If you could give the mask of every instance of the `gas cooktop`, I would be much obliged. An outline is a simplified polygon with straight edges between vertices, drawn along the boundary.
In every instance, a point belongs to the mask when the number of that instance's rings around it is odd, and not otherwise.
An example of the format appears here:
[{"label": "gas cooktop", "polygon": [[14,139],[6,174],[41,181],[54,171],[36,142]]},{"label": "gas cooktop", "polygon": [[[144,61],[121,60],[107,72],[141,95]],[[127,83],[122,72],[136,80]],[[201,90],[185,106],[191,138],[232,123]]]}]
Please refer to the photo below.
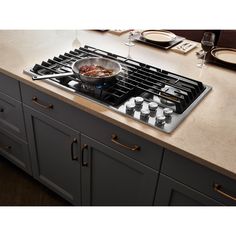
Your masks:
[{"label": "gas cooktop", "polygon": [[52,78],[44,80],[49,82],[85,97],[99,103],[124,115],[168,133],[172,132],[191,111],[203,98],[212,88],[197,81],[183,76],[130,59],[86,45],[86,46],[76,49],[35,65],[23,71],[32,76],[54,74],[72,72],[71,66],[77,60],[88,57],[100,57],[109,58],[118,62],[122,67],[122,72],[117,76],[113,82],[93,85],[84,83],[73,75],[59,78]]}]

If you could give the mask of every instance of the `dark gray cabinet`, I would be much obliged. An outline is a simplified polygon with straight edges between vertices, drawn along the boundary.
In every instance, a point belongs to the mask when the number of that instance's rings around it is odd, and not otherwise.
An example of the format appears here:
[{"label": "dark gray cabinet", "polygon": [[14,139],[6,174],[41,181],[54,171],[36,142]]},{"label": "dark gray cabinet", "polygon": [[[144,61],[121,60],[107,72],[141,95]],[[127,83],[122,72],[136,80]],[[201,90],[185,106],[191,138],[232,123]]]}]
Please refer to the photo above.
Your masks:
[{"label": "dark gray cabinet", "polygon": [[[104,205],[116,206],[120,205],[137,206],[164,205],[187,206],[210,205],[235,205],[236,187],[235,181],[192,161],[185,158],[162,147],[131,133],[125,129],[116,126],[85,112],[43,92],[32,88],[4,75],[0,74],[0,153],[31,175],[33,169],[33,176],[42,183],[75,205]],[[132,147],[139,147],[134,151]],[[24,104],[22,105],[21,96]]]},{"label": "dark gray cabinet", "polygon": [[5,94],[0,92],[0,128],[5,130],[7,133],[11,133],[20,138],[24,140],[26,140],[25,128],[24,123],[24,119],[22,109],[22,104],[21,102],[14,99]]},{"label": "dark gray cabinet", "polygon": [[[160,178],[157,194],[157,198],[161,198],[159,197],[162,196],[161,200],[157,199],[156,203],[163,203],[163,196],[166,195],[166,197],[170,202],[170,196],[180,196],[177,194],[172,194],[178,191],[174,191],[177,185],[180,186],[180,185],[185,186],[183,192],[185,193],[189,192],[191,198],[197,202],[199,202],[203,205],[214,205],[214,202],[205,201],[201,200],[203,197],[198,197],[200,193],[210,199],[214,199],[216,203],[220,203],[223,205],[230,205],[228,206],[236,205],[236,184],[235,180],[229,178],[200,164],[193,161],[169,150],[165,150],[164,153],[163,160],[161,168],[161,173],[164,175]],[[167,176],[171,179],[176,181],[174,185],[173,181],[169,182],[165,185],[163,183],[165,178],[163,176]],[[172,195],[167,192],[171,191]],[[194,192],[199,194],[191,194]],[[176,202],[171,200],[173,204]]]},{"label": "dark gray cabinet", "polygon": [[27,141],[24,122],[24,118],[20,90],[20,83],[16,80],[9,77],[1,73],[0,74],[0,155],[6,158],[13,163],[29,174],[32,174],[30,158]]},{"label": "dark gray cabinet", "polygon": [[106,205],[111,206],[126,205],[130,206],[134,205],[138,206],[145,205],[153,205],[153,204],[158,176],[158,172],[153,169],[146,166],[111,148],[84,135],[81,135],[81,167],[82,189],[82,204],[87,205],[102,206]]},{"label": "dark gray cabinet", "polygon": [[155,199],[155,205],[162,206],[213,206],[222,205],[222,204],[211,198],[175,180],[166,176],[161,174],[159,179],[156,198]]},{"label": "dark gray cabinet", "polygon": [[29,152],[27,143],[11,134],[4,131],[3,132],[0,128],[0,155],[1,155],[16,165],[29,174],[31,174],[31,166]]},{"label": "dark gray cabinet", "polygon": [[24,106],[26,125],[30,148],[34,177],[67,200],[76,205],[81,205],[80,190],[80,137],[78,132],[59,122],[50,118],[45,115],[26,106]]}]

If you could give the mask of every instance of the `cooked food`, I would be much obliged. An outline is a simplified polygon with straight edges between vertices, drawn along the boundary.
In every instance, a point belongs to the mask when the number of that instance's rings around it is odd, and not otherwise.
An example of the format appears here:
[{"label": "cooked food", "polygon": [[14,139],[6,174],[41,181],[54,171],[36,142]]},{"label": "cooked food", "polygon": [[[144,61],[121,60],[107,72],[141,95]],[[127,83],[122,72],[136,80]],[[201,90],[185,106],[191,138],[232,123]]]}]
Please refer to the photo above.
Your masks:
[{"label": "cooked food", "polygon": [[80,74],[82,75],[94,77],[102,77],[111,76],[113,74],[113,70],[104,68],[104,67],[96,65],[83,65],[85,66],[81,66],[79,70]]}]

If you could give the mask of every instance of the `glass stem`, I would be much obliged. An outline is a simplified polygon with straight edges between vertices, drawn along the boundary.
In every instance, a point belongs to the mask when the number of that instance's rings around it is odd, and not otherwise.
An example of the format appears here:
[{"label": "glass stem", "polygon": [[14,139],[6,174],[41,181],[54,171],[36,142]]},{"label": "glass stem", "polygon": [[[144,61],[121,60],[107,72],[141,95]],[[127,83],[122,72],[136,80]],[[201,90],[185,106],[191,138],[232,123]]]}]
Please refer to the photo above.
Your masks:
[{"label": "glass stem", "polygon": [[203,58],[201,67],[203,67],[205,65],[205,61],[207,52],[204,52],[204,57]]},{"label": "glass stem", "polygon": [[130,59],[131,58],[130,53],[130,51],[131,47],[129,45],[128,47],[128,59]]}]

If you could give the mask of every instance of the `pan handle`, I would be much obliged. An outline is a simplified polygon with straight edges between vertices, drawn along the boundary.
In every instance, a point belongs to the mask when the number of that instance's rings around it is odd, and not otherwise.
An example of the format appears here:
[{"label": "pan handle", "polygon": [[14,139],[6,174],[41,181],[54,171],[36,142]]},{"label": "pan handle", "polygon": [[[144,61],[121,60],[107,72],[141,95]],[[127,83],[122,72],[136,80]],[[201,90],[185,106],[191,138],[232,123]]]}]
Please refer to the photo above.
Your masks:
[{"label": "pan handle", "polygon": [[53,74],[47,75],[33,76],[32,79],[35,80],[40,80],[52,78],[57,78],[62,77],[75,75],[74,74],[73,72],[69,72],[67,73]]}]

